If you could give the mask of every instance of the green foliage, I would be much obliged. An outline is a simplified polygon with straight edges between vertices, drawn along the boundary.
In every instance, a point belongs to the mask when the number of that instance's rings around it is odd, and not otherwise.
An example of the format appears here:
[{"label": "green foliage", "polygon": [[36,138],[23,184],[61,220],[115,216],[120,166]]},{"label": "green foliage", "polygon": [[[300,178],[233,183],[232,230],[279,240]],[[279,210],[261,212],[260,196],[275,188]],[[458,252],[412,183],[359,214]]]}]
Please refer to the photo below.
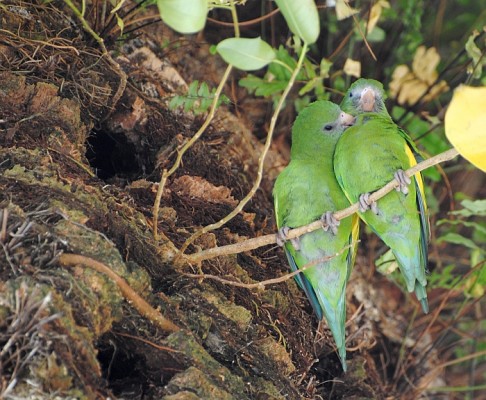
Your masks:
[{"label": "green foliage", "polygon": [[482,296],[486,287],[486,200],[470,200],[466,199],[461,202],[463,208],[449,213],[456,219],[441,219],[436,225],[445,227],[446,231],[437,239],[437,243],[448,243],[460,246],[466,249],[470,255],[471,268],[475,268],[466,281],[464,291],[470,295],[476,297]]},{"label": "green foliage", "polygon": [[291,31],[302,40],[308,44],[313,44],[318,38],[320,31],[319,15],[314,0],[301,0],[297,1],[293,0],[275,0]]},{"label": "green foliage", "polygon": [[456,266],[453,263],[442,268],[440,272],[432,272],[428,277],[428,287],[435,287],[447,289],[451,289],[455,287],[461,279],[461,277],[457,275],[454,271]]},{"label": "green foliage", "polygon": [[422,31],[422,20],[426,7],[423,0],[399,0],[395,8],[392,7],[384,12],[385,16],[389,16],[394,24],[402,24],[403,27],[400,31],[400,39],[398,43],[398,47],[394,51],[395,60],[396,64],[408,63],[412,58],[419,45],[424,43]]},{"label": "green foliage", "polygon": [[[437,129],[431,131],[431,124],[413,113],[408,113],[401,125],[410,135],[414,141],[418,139],[419,147],[424,150],[426,154],[437,154],[447,150],[451,147],[446,141],[444,137],[444,132],[443,128]],[[428,179],[434,182],[438,182],[442,180],[442,177],[436,168],[430,168],[423,171],[423,176]],[[395,120],[399,120],[407,112],[403,107],[395,106],[392,110],[391,115]]]},{"label": "green foliage", "polygon": [[484,55],[475,42],[475,40],[479,35],[479,31],[474,31],[470,36],[465,45],[465,49],[472,62],[468,67],[468,72],[472,77],[474,79],[479,79],[483,78],[482,83],[485,84],[486,82],[486,77],[483,76],[483,68],[486,64],[486,59]]},{"label": "green foliage", "polygon": [[[281,95],[288,83],[292,72],[295,67],[297,62],[290,54],[288,49],[281,45],[276,52],[276,60],[270,64],[266,74],[261,78],[255,75],[249,74],[244,78],[239,81],[239,85],[246,88],[257,96],[274,99],[274,104]],[[324,79],[329,77],[329,73],[332,63],[323,57],[319,66],[314,64],[307,58],[304,60],[304,68],[298,73],[297,80],[304,83],[299,92],[300,97],[296,103],[297,109],[304,106],[309,103],[311,94],[318,99],[327,100],[329,96],[325,89],[324,83]]]},{"label": "green foliage", "polygon": [[255,39],[241,38],[229,38],[222,41],[216,46],[216,50],[227,63],[232,65],[239,69],[248,71],[261,69],[270,63],[276,57],[275,52],[272,47],[260,38],[253,38]]},{"label": "green foliage", "polygon": [[[184,111],[187,112],[191,111],[197,115],[205,113],[210,107],[214,99],[215,89],[210,90],[206,82],[202,82],[201,84],[196,80],[189,85],[187,95],[177,95],[172,98],[169,104],[169,108],[173,110],[179,107],[183,107]],[[218,99],[217,106],[224,104],[228,104],[230,101],[224,94]]]},{"label": "green foliage", "polygon": [[207,16],[208,9],[207,0],[186,0],[182,1],[178,0],[157,0],[157,4],[162,20],[173,29],[181,33],[194,33],[203,29],[205,25]]}]

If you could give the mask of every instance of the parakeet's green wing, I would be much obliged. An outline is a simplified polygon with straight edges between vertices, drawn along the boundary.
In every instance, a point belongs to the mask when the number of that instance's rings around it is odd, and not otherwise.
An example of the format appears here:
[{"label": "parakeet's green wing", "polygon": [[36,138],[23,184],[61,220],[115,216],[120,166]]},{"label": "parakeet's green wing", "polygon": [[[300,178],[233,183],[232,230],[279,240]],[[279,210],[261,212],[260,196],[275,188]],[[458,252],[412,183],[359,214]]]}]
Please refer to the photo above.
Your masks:
[{"label": "parakeet's green wing", "polygon": [[[326,101],[320,101],[312,104],[300,113],[292,129],[292,139],[291,162],[277,178],[273,191],[274,197],[277,225],[279,229],[283,227],[295,228],[316,221],[327,211],[336,211],[348,207],[349,202],[340,188],[334,176],[332,164],[333,154],[337,140],[352,117],[341,112],[338,106]],[[346,311],[346,301],[345,290],[354,259],[355,250],[347,247],[356,241],[358,225],[348,218],[341,221],[336,234],[322,229],[307,233],[299,238],[298,243],[290,241],[285,244],[286,253],[292,270],[307,268],[295,279],[304,290],[319,318],[325,317],[333,335],[344,370],[346,369],[345,327]]]},{"label": "parakeet's green wing", "polygon": [[[323,317],[323,312],[318,300],[315,292],[312,286],[307,278],[302,274],[296,274],[294,278],[299,286],[305,293],[318,319],[321,320]],[[277,226],[279,229],[283,226],[288,226],[283,223],[286,219],[286,213],[280,210],[279,205],[278,197],[275,195],[274,207],[277,218]],[[298,270],[298,267],[295,262],[294,258],[291,253],[287,247],[285,247],[285,253],[287,257],[291,271],[294,272]],[[277,189],[275,192],[279,192]]]},{"label": "parakeet's green wing", "polygon": [[[343,135],[337,145],[334,158],[334,166],[337,179],[348,199],[352,202],[356,202],[361,194],[377,190],[393,179],[394,173],[399,169],[405,170],[416,164],[411,147],[391,119],[373,113],[360,115],[355,126],[348,129]],[[393,250],[407,283],[407,289],[415,291],[425,311],[427,310],[425,286],[426,282],[425,271],[427,259],[427,247],[428,227],[422,179],[419,174],[413,177],[414,184],[410,188],[409,196],[394,191],[378,201],[380,216],[370,212],[363,213],[359,215],[383,241]],[[416,217],[420,210],[420,218]]]},{"label": "parakeet's green wing", "polygon": [[[419,172],[412,177],[412,183],[415,185],[416,201],[420,219],[420,232],[421,232],[419,245],[421,260],[419,268],[427,273],[428,271],[428,243],[430,239],[430,225],[422,175]],[[410,162],[410,167],[414,166],[423,159],[418,150],[411,139],[402,129],[398,128],[398,130],[401,135],[406,141],[409,148],[407,152]],[[428,313],[429,310],[425,285],[421,283],[417,282],[415,286],[415,292],[424,312]]]}]

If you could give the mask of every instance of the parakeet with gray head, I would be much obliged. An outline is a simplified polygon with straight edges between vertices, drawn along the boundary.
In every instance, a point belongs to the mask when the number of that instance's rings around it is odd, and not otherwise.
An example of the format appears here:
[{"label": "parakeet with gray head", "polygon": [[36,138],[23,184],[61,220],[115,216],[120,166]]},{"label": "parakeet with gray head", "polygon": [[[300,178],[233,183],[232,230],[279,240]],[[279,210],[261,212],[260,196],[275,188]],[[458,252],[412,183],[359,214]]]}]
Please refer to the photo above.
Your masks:
[{"label": "parakeet with gray head", "polygon": [[[360,79],[351,85],[340,106],[343,110],[357,117],[354,126],[345,131],[337,144],[334,156],[334,169],[337,180],[345,194],[352,203],[360,201],[360,217],[391,249],[398,263],[401,272],[405,279],[408,291],[414,290],[425,314],[429,311],[426,290],[426,275],[428,259],[427,246],[429,235],[429,222],[422,178],[420,172],[409,178],[404,172],[421,160],[417,149],[407,134],[395,124],[385,108],[385,97],[382,84],[377,81],[368,79]],[[394,178],[399,182],[397,190],[378,200],[377,204],[368,202],[369,193],[381,188]],[[366,210],[371,207],[371,211]]]},{"label": "parakeet with gray head", "polygon": [[[325,317],[335,341],[344,371],[346,370],[345,326],[346,316],[346,301],[345,294],[346,286],[354,261],[359,219],[355,216],[344,219],[337,224],[331,216],[333,212],[349,206],[349,202],[336,181],[332,165],[335,146],[342,133],[355,119],[351,116],[342,112],[338,106],[328,101],[317,101],[300,112],[292,128],[291,162],[278,176],[273,190],[276,221],[281,237],[285,238],[285,232],[290,228],[294,228],[314,222],[323,216],[328,224],[328,230],[320,229],[303,235],[296,240],[287,241],[283,244],[292,271],[308,266],[303,273],[296,275],[296,280],[309,299],[319,319]],[[309,266],[309,262],[316,265]]]}]

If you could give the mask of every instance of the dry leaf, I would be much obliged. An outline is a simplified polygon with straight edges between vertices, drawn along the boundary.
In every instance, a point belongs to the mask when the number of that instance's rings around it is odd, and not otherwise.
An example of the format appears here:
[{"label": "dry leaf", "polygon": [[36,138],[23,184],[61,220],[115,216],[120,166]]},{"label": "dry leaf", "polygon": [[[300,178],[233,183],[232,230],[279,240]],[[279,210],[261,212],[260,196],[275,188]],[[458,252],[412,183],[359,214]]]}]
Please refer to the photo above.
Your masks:
[{"label": "dry leaf", "polygon": [[360,11],[359,10],[352,8],[347,0],[336,0],[335,5],[336,12],[337,18],[338,20],[342,20],[347,18],[358,13]]},{"label": "dry leaf", "polygon": [[212,203],[221,203],[236,206],[238,202],[231,194],[231,190],[224,186],[216,186],[201,177],[185,175],[175,179],[170,188],[179,195],[200,199]]},{"label": "dry leaf", "polygon": [[360,61],[356,61],[349,58],[348,57],[343,68],[345,74],[359,78],[361,75],[361,65]]},{"label": "dry leaf", "polygon": [[434,47],[427,49],[423,46],[419,46],[415,54],[412,66],[412,72],[407,65],[401,65],[397,66],[392,75],[392,80],[390,84],[390,96],[397,99],[399,104],[406,104],[413,105],[428,91],[427,95],[422,99],[425,102],[432,100],[450,88],[445,81],[440,81],[429,90],[428,89],[436,80],[438,76],[436,69],[440,61],[440,57],[437,51]]},{"label": "dry leaf", "polygon": [[369,35],[373,30],[378,22],[384,8],[390,8],[390,5],[388,1],[384,0],[380,0],[374,4],[371,9],[370,14],[370,15],[367,27],[367,34]]},{"label": "dry leaf", "polygon": [[419,79],[431,85],[437,79],[438,73],[435,71],[440,61],[440,57],[435,47],[432,47],[426,50],[425,46],[419,46],[415,54],[412,66],[412,70]]}]

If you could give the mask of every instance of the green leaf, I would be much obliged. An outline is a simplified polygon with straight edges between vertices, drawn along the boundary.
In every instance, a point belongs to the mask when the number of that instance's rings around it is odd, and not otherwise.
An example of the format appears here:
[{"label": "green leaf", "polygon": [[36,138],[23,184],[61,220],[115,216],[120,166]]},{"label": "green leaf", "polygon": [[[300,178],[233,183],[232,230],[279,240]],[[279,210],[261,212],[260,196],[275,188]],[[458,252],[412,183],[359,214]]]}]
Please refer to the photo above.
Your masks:
[{"label": "green leaf", "polygon": [[287,83],[283,81],[272,81],[270,82],[252,75],[250,75],[245,78],[243,78],[239,81],[239,85],[246,88],[251,92],[255,92],[255,95],[259,96],[268,97],[282,92],[285,88]]},{"label": "green leaf", "polygon": [[333,62],[323,57],[320,63],[320,76],[323,78],[329,78],[330,75],[329,74],[330,69],[333,64]]},{"label": "green leaf", "polygon": [[474,213],[475,215],[482,216],[486,216],[486,200],[473,200],[475,201],[464,199],[461,203],[462,206],[467,209]]},{"label": "green leaf", "polygon": [[388,249],[383,255],[378,258],[375,262],[376,267],[379,272],[384,275],[389,275],[398,268],[398,264],[394,255],[392,251]]},{"label": "green leaf", "polygon": [[462,210],[458,210],[450,212],[450,214],[455,215],[466,217],[475,216],[486,216],[486,200],[476,200],[472,201],[466,199],[461,202],[461,204],[464,208]]},{"label": "green leaf", "polygon": [[439,226],[445,224],[454,225],[452,226],[462,225],[468,228],[471,228],[485,235],[486,235],[486,226],[483,225],[485,224],[480,224],[475,222],[471,222],[459,220],[452,220],[442,219],[437,222],[437,226]]},{"label": "green leaf", "polygon": [[206,98],[210,96],[210,91],[208,86],[206,82],[202,82],[202,83],[198,91],[198,96],[201,97],[206,97]]},{"label": "green leaf", "polygon": [[321,78],[315,78],[313,79],[308,81],[299,91],[299,96],[302,96],[314,89],[315,89],[317,85],[321,82]]},{"label": "green leaf", "polygon": [[173,29],[178,32],[187,34],[191,33],[195,33],[203,29],[205,25],[208,11],[207,0],[157,0],[157,4],[162,20]]},{"label": "green leaf", "polygon": [[486,60],[483,56],[482,52],[476,44],[474,40],[478,35],[479,37],[479,32],[475,30],[469,37],[465,45],[465,49],[468,55],[472,59],[472,63],[468,67],[468,73],[471,74],[474,79],[479,79],[482,75],[482,69],[485,64],[486,66]]},{"label": "green leaf", "polygon": [[199,84],[199,82],[197,79],[189,84],[188,91],[188,97],[197,97],[197,93]]},{"label": "green leaf", "polygon": [[486,251],[482,249],[475,244],[472,240],[465,237],[456,233],[451,232],[444,235],[437,240],[438,243],[442,242],[446,242],[463,246],[474,250],[478,250],[482,252]]},{"label": "green leaf", "polygon": [[314,43],[318,38],[320,31],[319,17],[317,8],[315,4],[314,0],[275,0],[291,31],[305,42],[308,44]]},{"label": "green leaf", "polygon": [[120,28],[120,35],[123,35],[124,26],[124,22],[122,18],[117,14],[119,13],[115,13],[115,15],[118,27]]},{"label": "green leaf", "polygon": [[229,38],[222,41],[217,45],[217,51],[226,62],[242,70],[248,71],[260,69],[269,64],[276,56],[274,49],[259,37],[254,39],[242,38]]},{"label": "green leaf", "polygon": [[185,101],[183,97],[175,95],[170,101],[169,104],[169,108],[170,110],[174,110],[182,105],[184,102]]}]

